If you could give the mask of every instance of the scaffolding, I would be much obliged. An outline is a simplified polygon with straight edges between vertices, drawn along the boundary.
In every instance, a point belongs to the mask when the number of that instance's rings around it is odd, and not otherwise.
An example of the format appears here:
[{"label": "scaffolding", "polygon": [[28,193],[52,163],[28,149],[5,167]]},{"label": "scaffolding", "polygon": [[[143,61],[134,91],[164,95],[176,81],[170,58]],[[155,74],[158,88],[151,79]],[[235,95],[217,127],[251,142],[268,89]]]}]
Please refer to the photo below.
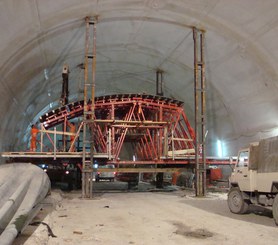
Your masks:
[{"label": "scaffolding", "polygon": [[[184,111],[182,101],[171,99],[166,97],[143,94],[117,94],[111,95],[95,97],[94,112],[94,126],[93,131],[94,141],[92,146],[93,152],[93,156],[97,158],[101,156],[114,163],[128,163],[122,159],[123,145],[128,142],[131,146],[136,159],[131,160],[136,164],[137,160],[141,162],[164,163],[171,163],[171,161],[178,160],[182,163],[182,160],[195,154],[194,143],[194,132]],[[84,101],[78,101],[68,105],[41,116],[40,121],[46,132],[55,132],[48,129],[54,128],[61,124],[65,124],[65,120],[69,120],[81,116],[85,106],[90,106],[91,102],[85,105]],[[75,139],[80,139],[80,129],[83,121],[75,135]],[[72,144],[68,152],[72,152]],[[72,133],[64,133],[68,136]],[[85,141],[82,151],[84,152]]]},{"label": "scaffolding", "polygon": [[[156,95],[142,94],[118,94],[95,97],[96,53],[96,30],[97,18],[86,17],[85,55],[84,68],[84,100],[64,104],[60,107],[45,114],[40,117],[41,127],[41,142],[40,152],[16,152],[4,153],[4,157],[32,159],[68,159],[77,163],[82,162],[82,198],[92,198],[94,160],[107,164],[114,163],[118,172],[161,172],[175,171],[186,164],[195,165],[196,196],[204,196],[206,192],[206,164],[234,164],[233,160],[225,159],[207,158],[205,139],[206,129],[205,76],[204,47],[204,31],[193,27],[194,53],[194,85],[195,131],[191,126],[183,108],[183,102],[163,96],[163,71],[158,69],[156,73]],[[66,132],[66,126],[69,120],[81,117],[83,118],[75,134]],[[68,136],[75,136],[69,147],[66,140]],[[57,146],[60,137],[62,137],[62,147]],[[126,147],[132,154],[123,153]],[[61,125],[62,131],[55,129]],[[77,142],[78,148],[74,150]],[[46,144],[44,140],[50,140]]]}]

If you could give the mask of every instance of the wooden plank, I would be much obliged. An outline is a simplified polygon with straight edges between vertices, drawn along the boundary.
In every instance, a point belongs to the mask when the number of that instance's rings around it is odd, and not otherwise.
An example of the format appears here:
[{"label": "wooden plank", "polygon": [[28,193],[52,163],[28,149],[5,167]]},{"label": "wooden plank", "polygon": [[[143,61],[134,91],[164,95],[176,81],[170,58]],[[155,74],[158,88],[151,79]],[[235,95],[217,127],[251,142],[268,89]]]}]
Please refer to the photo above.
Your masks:
[{"label": "wooden plank", "polygon": [[173,140],[180,141],[193,142],[193,139],[177,138],[173,138]]},{"label": "wooden plank", "polygon": [[74,136],[77,134],[75,133],[65,132],[61,131],[47,130],[40,130],[40,132],[47,133],[55,134],[62,135]]},{"label": "wooden plank", "polygon": [[184,149],[182,150],[168,151],[168,156],[171,156],[169,157],[173,156],[173,153],[175,157],[177,155],[190,154],[195,153],[195,149]]}]

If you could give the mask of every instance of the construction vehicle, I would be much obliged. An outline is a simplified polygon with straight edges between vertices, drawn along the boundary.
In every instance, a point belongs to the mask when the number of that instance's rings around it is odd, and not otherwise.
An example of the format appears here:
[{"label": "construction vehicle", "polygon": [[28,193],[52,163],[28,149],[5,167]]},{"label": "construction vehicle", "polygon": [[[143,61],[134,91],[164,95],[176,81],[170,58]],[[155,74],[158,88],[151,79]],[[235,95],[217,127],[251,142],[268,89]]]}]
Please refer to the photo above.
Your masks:
[{"label": "construction vehicle", "polygon": [[108,169],[112,170],[108,172],[108,171],[105,172],[97,171],[95,179],[97,183],[98,182],[101,180],[109,180],[111,182],[115,180],[115,173],[116,175],[115,169],[115,165],[113,164],[108,164],[106,165],[102,165],[98,166],[98,169]]},{"label": "construction vehicle", "polygon": [[239,152],[236,165],[230,178],[230,190],[228,194],[228,204],[229,208],[232,213],[241,214],[247,213],[249,209],[249,205],[252,204],[259,205],[272,210],[274,220],[277,226],[278,224],[278,152],[278,136],[265,139],[255,143],[251,143],[248,148],[242,149]]}]

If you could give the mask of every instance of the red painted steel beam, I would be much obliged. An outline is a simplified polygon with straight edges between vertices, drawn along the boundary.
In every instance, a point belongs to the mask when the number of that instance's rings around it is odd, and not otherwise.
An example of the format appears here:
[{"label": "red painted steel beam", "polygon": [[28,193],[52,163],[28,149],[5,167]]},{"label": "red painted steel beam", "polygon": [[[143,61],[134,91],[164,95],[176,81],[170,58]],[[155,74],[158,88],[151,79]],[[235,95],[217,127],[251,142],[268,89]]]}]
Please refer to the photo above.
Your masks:
[{"label": "red painted steel beam", "polygon": [[[139,160],[158,159],[167,158],[159,161],[162,165],[172,158],[167,157],[165,150],[171,150],[172,145],[171,138],[171,133],[173,129],[174,142],[173,140],[175,150],[180,150],[193,149],[195,136],[193,131],[185,114],[181,107],[183,103],[178,101],[163,97],[147,95],[134,95],[120,95],[104,96],[95,98],[95,116],[94,120],[95,126],[95,140],[98,147],[94,147],[99,151],[95,153],[105,153],[107,150],[107,140],[108,130],[111,129],[111,153],[115,160],[118,159],[123,147],[124,142],[129,142],[134,139],[132,146]],[[76,102],[53,111],[43,117],[42,121],[50,126],[59,123],[63,123],[63,121],[73,117],[81,115],[84,102]],[[133,138],[132,133],[134,135],[138,134],[138,139]],[[191,139],[191,142],[183,141],[182,139]],[[182,162],[179,158],[178,162]]]}]

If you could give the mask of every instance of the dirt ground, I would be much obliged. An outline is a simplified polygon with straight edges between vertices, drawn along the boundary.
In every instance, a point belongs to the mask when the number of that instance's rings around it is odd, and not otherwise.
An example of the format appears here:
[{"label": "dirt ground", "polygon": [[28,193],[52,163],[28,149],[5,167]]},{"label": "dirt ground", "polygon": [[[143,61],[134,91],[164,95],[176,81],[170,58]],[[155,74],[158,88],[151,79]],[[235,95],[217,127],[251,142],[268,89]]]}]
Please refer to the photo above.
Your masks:
[{"label": "dirt ground", "polygon": [[23,244],[27,245],[40,244],[55,245],[98,244],[109,245],[113,244],[122,245],[135,244],[139,245],[172,244],[255,244],[277,244],[278,238],[278,233],[270,212],[256,211],[246,215],[236,215],[229,212],[226,202],[227,193],[210,193],[204,198],[196,198],[192,191],[179,189],[175,191],[158,192],[154,191],[129,191],[125,190],[115,191],[96,191],[92,200],[81,200],[81,191],[66,193],[54,190],[48,200],[54,204],[52,212],[43,210],[37,218],[48,224],[56,238],[50,236],[46,225],[41,224],[37,227],[29,226],[23,234],[15,240],[15,245]]}]

